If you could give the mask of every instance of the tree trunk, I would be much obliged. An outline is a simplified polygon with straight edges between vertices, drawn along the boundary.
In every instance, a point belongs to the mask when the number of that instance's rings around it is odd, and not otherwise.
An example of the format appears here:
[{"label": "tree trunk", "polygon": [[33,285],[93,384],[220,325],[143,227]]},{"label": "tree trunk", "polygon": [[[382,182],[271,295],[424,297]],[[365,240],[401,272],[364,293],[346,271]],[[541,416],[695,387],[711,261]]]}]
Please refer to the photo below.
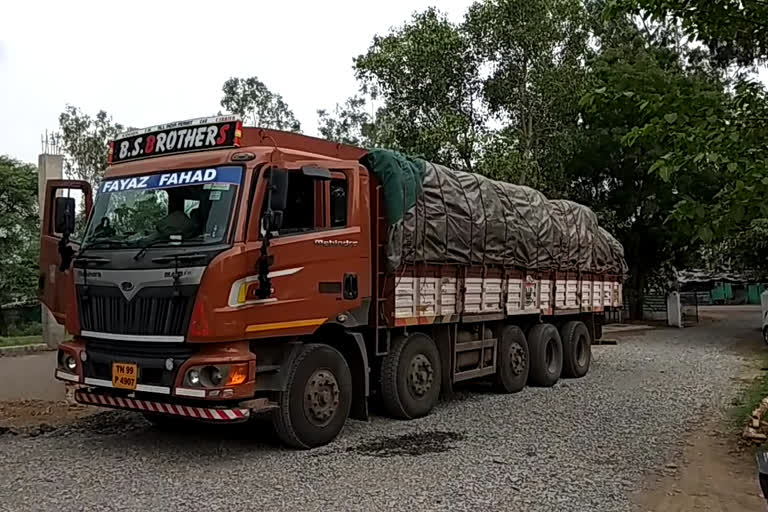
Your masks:
[{"label": "tree trunk", "polygon": [[5,318],[5,316],[2,309],[0,309],[0,336],[7,336],[8,334],[8,327]]},{"label": "tree trunk", "polygon": [[643,320],[643,311],[644,295],[646,280],[646,271],[636,264],[632,264],[630,271],[630,275],[628,291],[629,291],[628,297],[630,309],[630,320]]}]

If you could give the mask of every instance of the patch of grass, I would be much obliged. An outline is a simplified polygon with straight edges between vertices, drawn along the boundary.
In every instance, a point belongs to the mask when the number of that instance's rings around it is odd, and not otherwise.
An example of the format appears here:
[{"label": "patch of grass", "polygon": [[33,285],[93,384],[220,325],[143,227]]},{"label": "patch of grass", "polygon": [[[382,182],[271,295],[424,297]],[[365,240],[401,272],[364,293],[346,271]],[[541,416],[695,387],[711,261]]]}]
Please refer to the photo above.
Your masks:
[{"label": "patch of grass", "polygon": [[760,374],[751,381],[741,392],[737,398],[732,402],[733,408],[731,412],[733,420],[739,428],[742,428],[747,419],[755,408],[757,408],[762,399],[768,396],[768,365],[768,357],[762,357],[760,367]]},{"label": "patch of grass", "polygon": [[33,335],[31,336],[20,336],[0,337],[0,347],[5,347],[23,345],[29,345],[42,343],[42,335]]}]

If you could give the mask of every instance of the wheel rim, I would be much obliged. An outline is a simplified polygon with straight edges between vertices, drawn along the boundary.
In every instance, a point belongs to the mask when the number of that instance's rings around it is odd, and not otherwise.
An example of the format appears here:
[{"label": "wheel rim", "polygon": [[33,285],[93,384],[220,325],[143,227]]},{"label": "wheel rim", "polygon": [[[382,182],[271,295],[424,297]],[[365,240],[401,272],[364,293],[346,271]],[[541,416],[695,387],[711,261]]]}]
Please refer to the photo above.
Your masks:
[{"label": "wheel rim", "polygon": [[586,365],[587,359],[587,349],[586,340],[584,336],[579,336],[576,341],[576,359],[578,366],[582,366]]},{"label": "wheel rim", "polygon": [[318,369],[310,376],[305,387],[304,400],[304,408],[306,417],[313,423],[319,426],[325,426],[331,421],[339,407],[339,402],[340,392],[337,380],[333,373],[326,369]]},{"label": "wheel rim", "polygon": [[431,389],[434,377],[434,373],[432,365],[428,358],[422,354],[416,354],[411,361],[408,381],[410,390],[415,397],[423,397]]},{"label": "wheel rim", "polygon": [[555,357],[555,343],[550,339],[546,346],[546,366],[549,373],[554,373],[557,371]]},{"label": "wheel rim", "polygon": [[510,347],[509,354],[509,363],[510,369],[513,375],[518,376],[522,374],[525,369],[525,365],[526,361],[525,353],[521,345],[517,343],[513,343]]}]

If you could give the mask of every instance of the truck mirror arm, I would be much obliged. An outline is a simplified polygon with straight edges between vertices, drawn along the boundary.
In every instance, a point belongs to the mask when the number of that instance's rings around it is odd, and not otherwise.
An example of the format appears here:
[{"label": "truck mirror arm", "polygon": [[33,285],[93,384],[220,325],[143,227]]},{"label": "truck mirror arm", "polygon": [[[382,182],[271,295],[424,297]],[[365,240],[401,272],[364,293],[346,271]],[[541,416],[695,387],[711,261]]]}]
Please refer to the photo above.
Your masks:
[{"label": "truck mirror arm", "polygon": [[59,267],[59,271],[64,272],[69,268],[74,258],[75,252],[73,248],[69,244],[70,240],[69,233],[65,231],[62,237],[58,243],[58,251],[61,257],[61,259]]}]

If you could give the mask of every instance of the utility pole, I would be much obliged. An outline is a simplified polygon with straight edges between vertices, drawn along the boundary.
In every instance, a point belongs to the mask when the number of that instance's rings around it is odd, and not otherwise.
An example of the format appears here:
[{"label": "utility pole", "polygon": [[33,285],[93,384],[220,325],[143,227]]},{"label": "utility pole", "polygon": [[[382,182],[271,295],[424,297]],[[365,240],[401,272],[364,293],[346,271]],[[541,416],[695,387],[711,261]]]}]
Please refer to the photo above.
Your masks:
[{"label": "utility pole", "polygon": [[[38,158],[38,192],[40,224],[42,230],[45,205],[46,182],[51,179],[63,179],[63,155],[59,152],[56,136],[46,130],[45,134],[41,136],[41,153]],[[55,349],[66,337],[64,326],[60,325],[45,304],[41,303],[41,318],[43,342]]]}]

